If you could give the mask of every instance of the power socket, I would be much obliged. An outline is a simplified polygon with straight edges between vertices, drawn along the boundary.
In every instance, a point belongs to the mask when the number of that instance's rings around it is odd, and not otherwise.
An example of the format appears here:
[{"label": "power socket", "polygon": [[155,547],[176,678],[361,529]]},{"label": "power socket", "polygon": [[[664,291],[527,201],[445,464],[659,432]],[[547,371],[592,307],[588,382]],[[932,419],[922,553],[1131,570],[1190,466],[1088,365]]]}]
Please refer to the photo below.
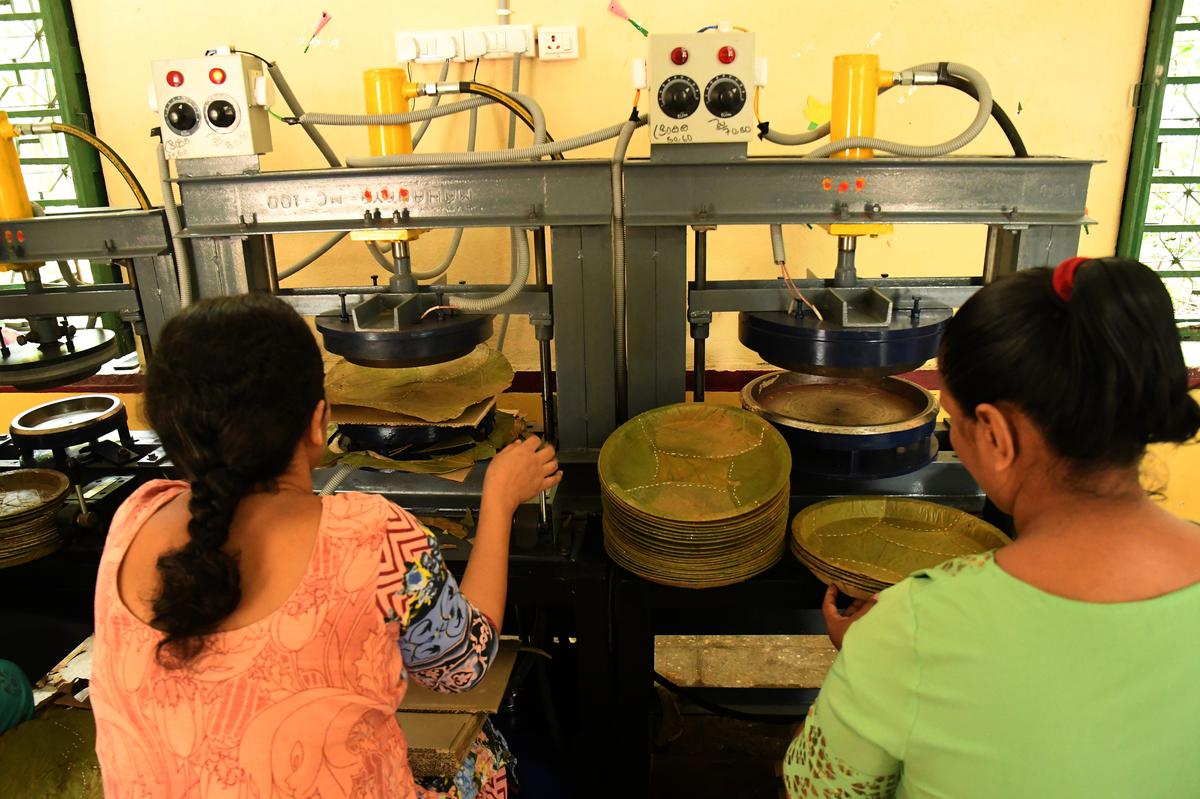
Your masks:
[{"label": "power socket", "polygon": [[578,31],[577,26],[543,26],[538,29],[538,59],[543,60],[558,60],[579,59],[580,53]]},{"label": "power socket", "polygon": [[464,45],[464,56],[466,60],[509,58],[514,55],[532,56],[535,48],[534,34],[532,25],[526,24],[496,25],[468,27],[463,29]]}]

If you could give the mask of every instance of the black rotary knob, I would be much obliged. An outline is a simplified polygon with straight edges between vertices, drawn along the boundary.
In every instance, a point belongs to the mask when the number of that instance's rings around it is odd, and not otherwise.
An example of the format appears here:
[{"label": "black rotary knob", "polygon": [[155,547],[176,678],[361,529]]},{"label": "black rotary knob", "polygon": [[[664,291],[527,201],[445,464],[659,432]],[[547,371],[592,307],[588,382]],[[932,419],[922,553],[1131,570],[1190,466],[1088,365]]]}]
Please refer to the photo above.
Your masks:
[{"label": "black rotary knob", "polygon": [[737,115],[744,107],[748,96],[744,84],[738,79],[731,75],[719,75],[709,82],[705,90],[704,99],[706,107],[711,114],[720,118],[727,118]]},{"label": "black rotary knob", "polygon": [[700,105],[700,91],[698,85],[691,78],[681,75],[677,75],[669,78],[660,86],[658,94],[658,102],[661,109],[667,116],[677,119],[683,119],[693,114]]},{"label": "black rotary knob", "polygon": [[209,103],[206,110],[207,119],[212,126],[216,128],[229,128],[236,122],[237,116],[237,111],[235,106],[229,100],[218,99]]},{"label": "black rotary knob", "polygon": [[169,105],[165,114],[165,121],[174,132],[181,135],[186,135],[190,133],[197,127],[198,117],[196,109],[191,103],[184,101],[176,101]]}]

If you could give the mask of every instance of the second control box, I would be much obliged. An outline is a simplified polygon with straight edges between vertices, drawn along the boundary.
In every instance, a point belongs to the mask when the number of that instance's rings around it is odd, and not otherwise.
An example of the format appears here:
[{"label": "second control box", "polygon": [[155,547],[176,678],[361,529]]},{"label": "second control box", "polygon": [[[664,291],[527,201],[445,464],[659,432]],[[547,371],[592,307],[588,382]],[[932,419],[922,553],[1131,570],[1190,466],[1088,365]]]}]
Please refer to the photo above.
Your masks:
[{"label": "second control box", "polygon": [[755,34],[732,30],[690,34],[655,34],[650,36],[647,74],[650,99],[649,129],[651,144],[731,143],[750,142],[757,133],[752,98],[755,82]]},{"label": "second control box", "polygon": [[270,101],[270,85],[265,66],[255,57],[237,52],[190,58],[153,61],[152,106],[159,116],[163,145],[169,159],[259,155],[271,151],[271,139],[267,107]]}]

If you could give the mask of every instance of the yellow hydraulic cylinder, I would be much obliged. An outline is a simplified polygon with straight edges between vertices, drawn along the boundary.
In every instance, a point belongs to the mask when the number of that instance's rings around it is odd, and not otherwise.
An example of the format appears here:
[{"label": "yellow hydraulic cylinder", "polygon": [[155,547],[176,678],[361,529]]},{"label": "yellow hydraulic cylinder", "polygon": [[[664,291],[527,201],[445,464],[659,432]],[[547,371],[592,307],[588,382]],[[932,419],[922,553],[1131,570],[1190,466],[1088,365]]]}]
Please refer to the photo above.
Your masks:
[{"label": "yellow hydraulic cylinder", "polygon": [[[9,120],[6,112],[0,111],[0,220],[23,219],[33,217],[33,212],[21,170],[15,142],[17,134]],[[0,263],[0,271],[9,271],[36,268],[35,264],[24,264]]]},{"label": "yellow hydraulic cylinder", "polygon": [[[418,85],[409,81],[407,71],[399,68],[378,68],[364,71],[363,75],[366,110],[368,114],[388,114],[403,113],[409,110],[410,103],[419,93]],[[401,155],[413,152],[410,124],[398,125],[378,125],[368,126],[369,147],[372,156]],[[425,231],[410,229],[352,231],[352,240],[383,241],[410,241],[416,239]]]},{"label": "yellow hydraulic cylinder", "polygon": [[[409,110],[409,102],[419,94],[417,85],[409,81],[406,70],[398,68],[378,68],[364,71],[363,79],[367,114],[400,114]],[[407,154],[413,151],[410,125],[375,125],[367,127],[371,155],[378,156]]]},{"label": "yellow hydraulic cylinder", "polygon": [[[891,71],[880,70],[878,56],[873,54],[837,55],[833,63],[833,87],[830,135],[831,141],[860,136],[873,137],[875,132],[877,90],[893,83],[894,77]],[[835,154],[831,157],[853,159],[874,157],[870,148],[853,148]]]}]

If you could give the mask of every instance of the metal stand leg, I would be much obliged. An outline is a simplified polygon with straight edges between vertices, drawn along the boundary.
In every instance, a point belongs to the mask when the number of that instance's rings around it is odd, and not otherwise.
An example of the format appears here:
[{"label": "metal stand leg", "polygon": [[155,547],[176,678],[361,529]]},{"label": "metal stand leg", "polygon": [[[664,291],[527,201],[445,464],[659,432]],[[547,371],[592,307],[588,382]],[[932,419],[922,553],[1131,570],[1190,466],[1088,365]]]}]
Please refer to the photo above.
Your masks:
[{"label": "metal stand leg", "polygon": [[[697,404],[705,400],[706,341],[709,330],[708,321],[691,321],[690,331],[693,342],[693,399]],[[694,236],[695,246],[694,289],[704,290],[707,286],[707,233],[709,229],[697,227]]]}]

